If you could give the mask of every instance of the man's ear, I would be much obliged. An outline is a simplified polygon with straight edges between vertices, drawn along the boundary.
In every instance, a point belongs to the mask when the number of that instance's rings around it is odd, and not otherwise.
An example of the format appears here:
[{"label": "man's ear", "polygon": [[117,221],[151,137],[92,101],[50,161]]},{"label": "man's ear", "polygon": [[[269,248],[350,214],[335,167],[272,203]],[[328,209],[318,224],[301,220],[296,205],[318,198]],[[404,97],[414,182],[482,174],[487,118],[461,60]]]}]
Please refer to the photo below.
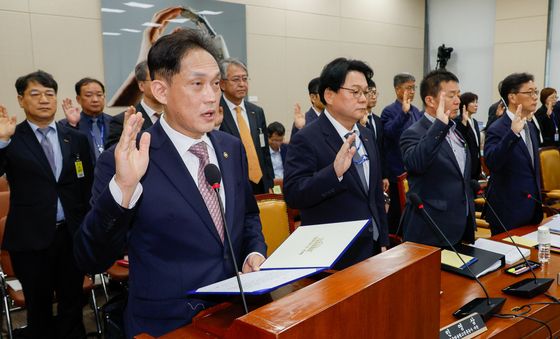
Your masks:
[{"label": "man's ear", "polygon": [[18,95],[17,97],[20,108],[23,108],[23,97],[22,95]]},{"label": "man's ear", "polygon": [[151,90],[153,95],[156,99],[159,102],[164,105],[167,105],[168,85],[165,81],[159,80],[153,80],[151,83]]},{"label": "man's ear", "polygon": [[337,93],[329,88],[326,88],[324,92],[324,98],[326,103],[330,105],[332,105],[334,98]]},{"label": "man's ear", "polygon": [[437,101],[434,97],[430,96],[426,96],[425,100],[426,106],[427,106],[434,109],[434,110],[437,109],[439,103]]},{"label": "man's ear", "polygon": [[508,104],[510,104],[510,103],[515,105],[515,107],[517,107],[517,103],[516,96],[514,93],[510,93],[509,95],[508,93]]},{"label": "man's ear", "polygon": [[225,81],[227,80],[221,79],[220,78],[219,84],[221,91],[224,92],[225,85]]}]

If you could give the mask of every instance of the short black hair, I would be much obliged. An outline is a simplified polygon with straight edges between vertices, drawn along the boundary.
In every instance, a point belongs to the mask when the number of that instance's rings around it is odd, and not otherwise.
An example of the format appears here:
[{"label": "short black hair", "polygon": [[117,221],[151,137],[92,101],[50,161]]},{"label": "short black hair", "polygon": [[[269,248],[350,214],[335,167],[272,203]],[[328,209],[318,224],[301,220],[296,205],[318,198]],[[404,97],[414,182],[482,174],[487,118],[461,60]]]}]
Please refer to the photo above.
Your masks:
[{"label": "short black hair", "polygon": [[457,77],[452,73],[446,70],[442,69],[437,69],[439,70],[434,70],[427,74],[423,79],[420,86],[420,90],[421,98],[424,104],[426,104],[425,98],[428,96],[437,97],[440,90],[440,84],[443,82],[448,82],[453,81],[458,83],[459,81]]},{"label": "short black hair", "polygon": [[368,88],[377,88],[375,81],[372,79],[368,78],[366,79],[368,86]]},{"label": "short black hair", "polygon": [[373,70],[364,62],[359,60],[346,59],[341,57],[334,60],[327,64],[323,69],[320,76],[319,94],[322,102],[326,105],[324,94],[325,90],[329,89],[335,92],[338,92],[345,81],[347,74],[352,71],[363,73],[366,79],[371,78],[374,74]]},{"label": "short black hair", "polygon": [[520,89],[523,84],[534,80],[534,76],[531,74],[525,72],[523,73],[515,73],[508,75],[503,81],[502,79],[501,85],[499,89],[500,96],[505,100],[506,105],[509,105],[508,95],[512,93],[518,93]]},{"label": "short black hair", "polygon": [[470,103],[478,100],[478,96],[474,93],[470,92],[464,92],[460,97],[460,101],[459,112],[462,113],[463,107],[468,106]]},{"label": "short black hair", "polygon": [[142,81],[146,81],[148,76],[148,68],[147,61],[142,61],[135,66],[135,79],[137,82]]},{"label": "short black hair", "polygon": [[275,121],[275,122],[270,123],[267,128],[269,137],[273,135],[275,133],[279,136],[284,136],[285,134],[285,127],[279,122]]},{"label": "short black hair", "polygon": [[53,89],[56,93],[58,89],[58,85],[50,73],[40,70],[37,71],[33,72],[23,76],[21,76],[16,80],[15,85],[16,90],[18,95],[23,95],[25,91],[31,82],[35,82],[40,84],[45,87]]},{"label": "short black hair", "polygon": [[180,72],[182,58],[189,52],[196,49],[201,49],[209,52],[219,65],[219,54],[209,35],[199,29],[185,28],[164,36],[157,40],[154,45],[150,48],[148,55],[148,66],[152,80],[156,80],[156,75],[168,81],[176,74]]},{"label": "short black hair", "polygon": [[102,82],[96,79],[89,77],[85,77],[78,81],[75,85],[75,91],[78,96],[81,94],[81,89],[82,87],[91,83],[97,83],[102,89],[103,93],[105,93],[105,88]]},{"label": "short black hair", "polygon": [[314,78],[308,83],[308,93],[311,94],[319,94],[319,90],[320,78],[318,77]]}]

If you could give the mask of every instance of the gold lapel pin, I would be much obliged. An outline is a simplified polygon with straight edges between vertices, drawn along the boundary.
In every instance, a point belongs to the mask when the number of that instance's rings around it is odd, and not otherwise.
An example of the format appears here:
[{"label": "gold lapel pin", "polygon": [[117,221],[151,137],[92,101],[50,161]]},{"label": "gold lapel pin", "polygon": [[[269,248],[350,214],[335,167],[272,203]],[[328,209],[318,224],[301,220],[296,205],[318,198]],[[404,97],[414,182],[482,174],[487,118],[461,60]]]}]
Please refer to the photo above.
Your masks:
[{"label": "gold lapel pin", "polygon": [[223,157],[227,159],[229,156],[229,155],[227,152],[223,152]]},{"label": "gold lapel pin", "polygon": [[69,143],[69,140],[67,139],[63,139],[65,143]]}]

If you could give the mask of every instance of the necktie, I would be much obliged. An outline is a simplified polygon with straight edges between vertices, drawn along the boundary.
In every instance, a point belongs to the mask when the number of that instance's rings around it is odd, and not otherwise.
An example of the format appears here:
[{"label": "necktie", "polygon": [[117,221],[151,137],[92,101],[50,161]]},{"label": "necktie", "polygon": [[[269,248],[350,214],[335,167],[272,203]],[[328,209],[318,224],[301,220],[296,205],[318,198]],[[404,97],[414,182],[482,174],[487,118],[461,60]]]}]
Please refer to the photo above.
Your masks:
[{"label": "necktie", "polygon": [[161,117],[162,113],[163,112],[154,112],[153,116],[156,118],[152,120],[154,121],[152,122],[155,122]]},{"label": "necktie", "polygon": [[243,144],[247,154],[248,163],[249,171],[249,177],[250,181],[256,184],[259,183],[262,177],[262,172],[259,161],[257,155],[255,145],[252,138],[248,125],[245,119],[241,113],[241,107],[237,106],[235,108],[238,126],[240,134],[241,140]]},{"label": "necktie", "polygon": [[41,133],[42,137],[41,142],[40,142],[53,173],[56,177],[56,167],[53,147],[50,141],[47,137],[48,134],[50,130],[50,127],[46,127],[42,128],[38,128],[38,131]]},{"label": "necktie", "polygon": [[102,122],[97,119],[98,118],[93,118],[91,119],[92,123],[92,130],[91,128],[92,133],[93,141],[95,145],[95,153],[96,159],[103,151],[103,138],[101,130],[97,122]]},{"label": "necktie", "polygon": [[529,128],[529,122],[527,122],[524,127],[525,138],[525,142],[529,152],[531,159],[531,165],[534,166],[534,156],[532,144],[531,136]]},{"label": "necktie", "polygon": [[195,144],[189,148],[189,152],[195,155],[199,160],[199,165],[197,178],[199,191],[205,203],[216,228],[222,242],[224,241],[224,228],[223,221],[221,217],[219,202],[215,192],[212,189],[205,179],[204,169],[209,162],[209,158],[207,148],[205,142],[200,142]]}]

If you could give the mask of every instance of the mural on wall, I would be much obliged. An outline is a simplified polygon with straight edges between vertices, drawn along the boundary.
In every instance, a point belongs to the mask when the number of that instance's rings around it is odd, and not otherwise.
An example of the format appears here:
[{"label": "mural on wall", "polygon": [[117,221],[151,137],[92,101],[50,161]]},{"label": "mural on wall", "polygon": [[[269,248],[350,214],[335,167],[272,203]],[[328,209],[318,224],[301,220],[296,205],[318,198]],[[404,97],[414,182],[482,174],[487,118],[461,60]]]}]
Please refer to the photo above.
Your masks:
[{"label": "mural on wall", "polygon": [[110,0],[102,0],[102,22],[104,58],[105,82],[109,106],[125,106],[134,105],[139,101],[141,94],[134,78],[134,68],[137,63],[146,60],[150,47],[162,36],[184,27],[198,28],[211,36],[223,57],[234,57],[246,62],[246,42],[245,5],[234,4],[208,0],[163,0],[147,2],[125,2]]}]

